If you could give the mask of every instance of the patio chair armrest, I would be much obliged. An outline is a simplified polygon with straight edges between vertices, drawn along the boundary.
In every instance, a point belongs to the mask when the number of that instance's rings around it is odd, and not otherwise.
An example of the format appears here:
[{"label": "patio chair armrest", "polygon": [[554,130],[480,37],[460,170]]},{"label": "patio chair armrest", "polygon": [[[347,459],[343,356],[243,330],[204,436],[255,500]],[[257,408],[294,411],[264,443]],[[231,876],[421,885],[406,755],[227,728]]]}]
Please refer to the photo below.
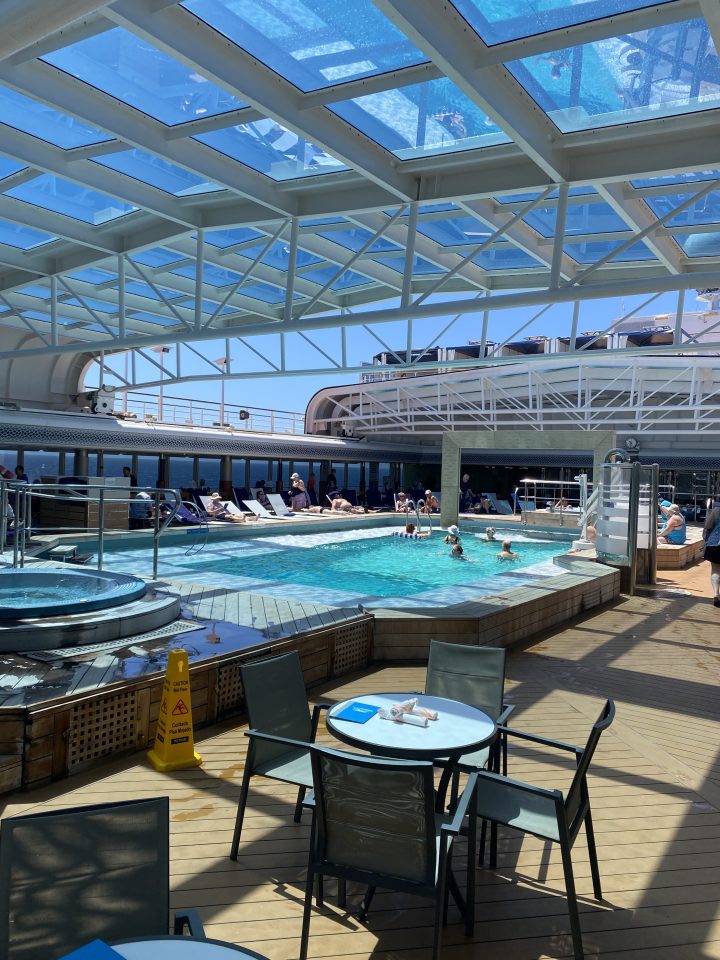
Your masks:
[{"label": "patio chair armrest", "polygon": [[506,736],[512,736],[527,740],[536,743],[552,747],[574,753],[576,755],[582,755],[583,751],[582,749],[574,745],[533,734],[513,728],[507,727],[503,725],[498,725],[498,732]]},{"label": "patio chair armrest", "polygon": [[336,704],[322,701],[317,703],[313,706],[311,724],[311,740],[314,742],[318,727],[321,713],[324,710],[329,710]]},{"label": "patio chair armrest", "polygon": [[254,729],[248,729],[244,735],[252,739],[257,739],[286,745],[291,748],[306,750],[311,749],[311,744],[304,741],[300,741],[293,739],[265,733]]},{"label": "patio chair armrest", "polygon": [[454,812],[452,822],[442,825],[441,830],[450,833],[457,835],[461,832],[461,828],[469,807],[477,788],[478,775],[476,771],[469,775],[464,789],[460,797]]},{"label": "patio chair armrest", "polygon": [[497,718],[496,722],[499,728],[504,727],[507,719],[515,709],[515,705],[503,703],[502,707],[502,711]]},{"label": "patio chair armrest", "polygon": [[[542,787],[486,770],[478,770],[475,774],[478,781],[478,796],[482,797],[484,780],[490,786],[509,787],[553,801],[564,799],[561,791]],[[483,812],[479,811],[479,817]]]},{"label": "patio chair armrest", "polygon": [[174,924],[173,931],[176,936],[183,935],[186,928],[193,939],[200,940],[207,940],[203,925],[197,910],[192,908],[188,908],[181,911],[176,911],[174,919]]}]

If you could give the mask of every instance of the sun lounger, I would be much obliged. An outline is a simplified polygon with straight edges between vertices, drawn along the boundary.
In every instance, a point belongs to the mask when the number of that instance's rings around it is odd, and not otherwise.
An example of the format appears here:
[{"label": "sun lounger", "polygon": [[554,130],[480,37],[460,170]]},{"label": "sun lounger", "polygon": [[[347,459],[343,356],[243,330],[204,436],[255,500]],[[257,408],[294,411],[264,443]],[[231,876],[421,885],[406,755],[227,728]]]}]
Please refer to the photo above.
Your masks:
[{"label": "sun lounger", "polygon": [[277,517],[282,518],[289,518],[302,521],[315,518],[318,514],[302,513],[290,510],[280,494],[265,494],[270,502]]},{"label": "sun lounger", "polygon": [[513,512],[507,501],[498,500],[496,492],[484,492],[480,495],[489,500],[494,510],[499,514],[509,515]]},{"label": "sun lounger", "polygon": [[[227,512],[228,514],[242,516],[243,512],[230,500],[222,500],[221,503]],[[210,520],[219,519],[210,515],[208,508],[213,499],[209,496],[200,496],[199,499],[203,510],[204,510],[206,519]]]},{"label": "sun lounger", "polygon": [[260,519],[267,519],[271,520],[284,519],[291,519],[286,517],[279,517],[275,514],[271,513],[256,500],[249,499],[251,500],[244,500],[243,503],[253,514]]}]

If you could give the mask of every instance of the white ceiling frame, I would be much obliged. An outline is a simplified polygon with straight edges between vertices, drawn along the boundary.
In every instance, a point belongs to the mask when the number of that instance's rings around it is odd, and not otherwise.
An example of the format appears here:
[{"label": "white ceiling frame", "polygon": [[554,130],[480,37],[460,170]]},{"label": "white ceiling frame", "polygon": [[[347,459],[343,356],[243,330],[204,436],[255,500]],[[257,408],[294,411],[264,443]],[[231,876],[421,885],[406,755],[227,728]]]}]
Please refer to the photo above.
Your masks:
[{"label": "white ceiling frame", "polygon": [[[637,234],[656,222],[656,217],[642,200],[634,199],[628,195],[629,191],[618,184],[594,184],[596,189],[601,197],[605,200],[619,217]],[[683,253],[670,238],[659,236],[654,229],[642,239],[655,256],[671,273],[676,274],[681,272],[686,259]]]},{"label": "white ceiling frame", "polygon": [[32,44],[42,40],[77,20],[93,13],[107,5],[108,0],[37,0],[31,3],[27,0],[3,0],[2,9],[2,32],[0,36],[0,59],[5,59]]},{"label": "white ceiling frame", "polygon": [[413,199],[417,188],[414,179],[398,172],[392,157],[368,138],[322,107],[302,109],[302,96],[294,86],[241,49],[229,43],[210,26],[177,5],[155,14],[142,0],[118,0],[106,13],[112,21],[129,29],[195,69],[297,134],[318,145],[350,167],[402,199]]}]

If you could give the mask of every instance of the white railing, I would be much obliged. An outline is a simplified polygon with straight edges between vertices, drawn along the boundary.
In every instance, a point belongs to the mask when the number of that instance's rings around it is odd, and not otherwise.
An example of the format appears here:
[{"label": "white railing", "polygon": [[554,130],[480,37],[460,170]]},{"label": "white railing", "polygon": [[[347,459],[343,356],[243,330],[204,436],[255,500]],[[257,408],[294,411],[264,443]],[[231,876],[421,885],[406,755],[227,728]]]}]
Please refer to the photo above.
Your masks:
[{"label": "white railing", "polygon": [[118,393],[115,404],[115,413],[128,416],[138,420],[197,427],[225,427],[250,432],[285,434],[304,434],[304,413],[253,407],[243,407],[235,404],[149,394],[137,392],[123,394]]}]

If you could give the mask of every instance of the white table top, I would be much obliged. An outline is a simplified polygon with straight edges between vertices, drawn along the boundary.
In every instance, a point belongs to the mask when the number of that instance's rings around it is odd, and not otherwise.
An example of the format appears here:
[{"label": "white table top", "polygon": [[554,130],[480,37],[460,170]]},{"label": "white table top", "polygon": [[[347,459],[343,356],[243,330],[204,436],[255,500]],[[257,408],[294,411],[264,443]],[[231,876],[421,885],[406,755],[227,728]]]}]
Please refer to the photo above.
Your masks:
[{"label": "white table top", "polygon": [[112,949],[126,960],[239,960],[243,957],[256,959],[259,955],[251,951],[246,951],[239,947],[214,941],[201,941],[179,936],[168,936],[111,945]]},{"label": "white table top", "polygon": [[[404,692],[357,696],[336,705],[327,713],[327,728],[340,740],[379,755],[411,759],[431,759],[450,756],[456,757],[480,748],[493,741],[496,734],[496,724],[488,715],[474,707],[452,700],[415,693]],[[335,715],[354,702],[387,708],[412,697],[418,697],[418,705],[438,711],[438,719],[423,727],[386,720],[377,715],[362,724],[346,720],[335,719]]]}]

